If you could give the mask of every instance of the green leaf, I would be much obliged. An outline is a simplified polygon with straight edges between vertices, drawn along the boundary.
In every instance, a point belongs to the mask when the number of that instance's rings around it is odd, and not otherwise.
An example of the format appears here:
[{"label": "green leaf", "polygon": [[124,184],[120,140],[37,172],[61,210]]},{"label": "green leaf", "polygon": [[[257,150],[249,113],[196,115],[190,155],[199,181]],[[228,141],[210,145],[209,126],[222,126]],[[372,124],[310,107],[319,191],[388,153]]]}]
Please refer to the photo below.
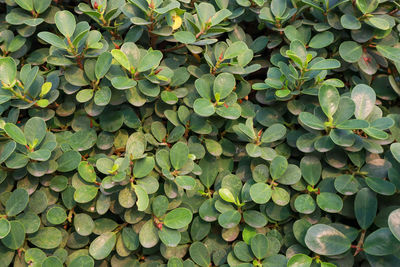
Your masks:
[{"label": "green leaf", "polygon": [[220,23],[227,18],[232,15],[232,12],[227,9],[222,9],[215,13],[215,14],[211,19],[211,26],[214,26]]},{"label": "green leaf", "polygon": [[378,229],[367,236],[364,242],[363,248],[365,252],[371,255],[378,256],[382,256],[389,255],[393,253],[399,249],[399,242],[392,233],[388,227],[384,227],[379,229]]},{"label": "green leaf", "polygon": [[357,193],[360,188],[360,184],[354,176],[345,174],[340,176],[336,178],[335,179],[334,185],[336,190],[340,193],[344,195],[352,195],[356,193]]},{"label": "green leaf", "polygon": [[387,46],[383,45],[377,45],[376,47],[379,53],[380,53],[385,57],[397,63],[400,63],[400,48]]},{"label": "green leaf", "polygon": [[349,130],[333,129],[332,128],[329,135],[332,141],[337,145],[345,147],[349,147],[353,145],[355,141],[355,137],[353,133]]},{"label": "green leaf", "polygon": [[189,251],[189,253],[191,258],[194,262],[200,266],[205,267],[206,267],[210,266],[211,262],[210,252],[209,252],[207,248],[203,243],[199,242],[195,242],[190,246]]},{"label": "green leaf", "polygon": [[80,153],[76,151],[71,150],[62,154],[61,157],[58,158],[57,162],[58,166],[57,170],[60,172],[68,172],[74,170],[78,167],[80,163],[81,157]]},{"label": "green leaf", "polygon": [[77,233],[82,236],[88,236],[92,233],[94,228],[95,228],[95,223],[94,223],[92,218],[87,214],[83,213],[79,213],[81,214],[76,214],[74,217],[74,227]]},{"label": "green leaf", "polygon": [[6,236],[5,237],[1,239],[2,244],[6,247],[12,250],[16,250],[23,246],[23,244],[25,240],[25,231],[23,226],[19,221],[15,220],[10,222],[10,230]]},{"label": "green leaf", "polygon": [[68,10],[64,10],[62,11],[58,11],[55,15],[54,19],[57,27],[60,32],[67,38],[70,38],[74,34],[76,26],[76,23],[74,15],[69,11]]},{"label": "green leaf", "polygon": [[268,185],[264,183],[256,183],[250,187],[250,194],[251,198],[255,203],[260,204],[264,204],[268,202],[272,196],[272,191],[269,185]]},{"label": "green leaf", "polygon": [[266,236],[262,234],[257,234],[251,239],[250,243],[251,245],[250,246],[252,251],[254,255],[257,259],[262,259],[266,257],[268,252],[269,247],[268,240]]},{"label": "green leaf", "polygon": [[122,231],[122,240],[126,248],[132,251],[137,249],[139,246],[139,237],[137,233],[131,228],[125,227]]},{"label": "green leaf", "polygon": [[130,154],[131,159],[136,159],[141,158],[145,150],[146,146],[146,140],[142,132],[136,132],[129,136],[129,137],[126,143],[126,151],[129,156]]},{"label": "green leaf", "polygon": [[385,19],[380,17],[374,16],[366,20],[376,28],[380,29],[381,30],[386,30],[390,29],[390,25],[388,21]]},{"label": "green leaf", "polygon": [[146,157],[136,161],[133,168],[133,175],[137,178],[142,178],[148,175],[153,169],[155,165],[155,162],[154,157]]},{"label": "green leaf", "polygon": [[136,86],[137,84],[138,83],[134,80],[127,77],[122,76],[120,77],[116,77],[112,78],[111,83],[116,89],[123,90],[132,88]]},{"label": "green leaf", "polygon": [[328,31],[324,31],[326,32],[319,33],[313,36],[309,43],[309,47],[316,49],[324,48],[333,43],[334,39],[334,34]]},{"label": "green leaf", "polygon": [[29,242],[38,247],[44,249],[53,249],[59,246],[62,240],[62,236],[61,231],[54,227],[43,227],[33,234],[28,237]]},{"label": "green leaf", "polygon": [[301,112],[299,115],[299,119],[303,124],[312,129],[319,130],[324,130],[325,128],[324,122],[321,119],[314,115],[308,112]]},{"label": "green leaf", "polygon": [[86,76],[83,70],[76,66],[72,66],[67,68],[64,74],[65,79],[71,84],[75,86],[84,86],[89,85],[89,81]]},{"label": "green leaf", "polygon": [[332,117],[338,108],[340,99],[340,96],[338,91],[335,87],[327,85],[323,85],[319,90],[318,94],[318,98],[322,109],[325,114],[328,118],[332,118]]},{"label": "green leaf", "polygon": [[35,8],[36,12],[40,14],[47,10],[50,5],[52,1],[50,0],[33,0],[34,10]]},{"label": "green leaf", "polygon": [[221,188],[218,192],[218,193],[223,200],[227,202],[234,203],[236,202],[235,198],[231,192],[228,188]]},{"label": "green leaf", "polygon": [[363,229],[367,229],[371,226],[374,221],[376,214],[378,206],[376,195],[372,191],[367,188],[362,188],[357,194],[354,203],[354,208],[355,216],[359,225]]},{"label": "green leaf", "polygon": [[274,203],[280,206],[285,206],[289,203],[290,199],[290,195],[289,194],[285,189],[278,187],[274,187],[272,190],[272,199]]},{"label": "green leaf", "polygon": [[38,37],[44,41],[58,48],[65,49],[67,49],[67,45],[65,44],[64,40],[59,37],[53,33],[44,31],[45,32],[42,32],[38,33]]},{"label": "green leaf", "polygon": [[392,211],[389,216],[388,219],[388,225],[390,230],[395,237],[400,241],[400,209],[395,209],[397,210]]},{"label": "green leaf", "polygon": [[340,68],[341,65],[339,61],[334,59],[324,59],[315,63],[311,66],[310,70],[324,70]]},{"label": "green leaf", "polygon": [[197,184],[196,185],[196,181],[193,177],[187,176],[177,176],[175,179],[176,184],[181,187],[187,190],[193,190]]},{"label": "green leaf", "polygon": [[196,99],[193,106],[194,112],[203,117],[208,117],[214,114],[215,112],[215,107],[211,101],[207,99],[201,98],[197,98],[199,99]]},{"label": "green leaf", "polygon": [[96,197],[98,190],[98,188],[94,186],[88,185],[84,185],[77,187],[74,193],[74,200],[79,203],[86,203],[92,200]]},{"label": "green leaf", "polygon": [[286,128],[285,126],[279,123],[275,123],[268,127],[263,134],[261,140],[264,143],[271,143],[279,140],[283,138],[286,134],[287,129]]},{"label": "green leaf", "polygon": [[12,85],[14,82],[16,78],[17,70],[16,63],[12,57],[3,57],[1,58],[0,59],[0,82],[2,82],[8,85]]},{"label": "green leaf", "polygon": [[304,214],[310,214],[315,211],[316,205],[315,200],[308,194],[302,194],[295,198],[294,206],[297,211]]},{"label": "green leaf", "polygon": [[168,262],[167,267],[181,267],[185,266],[183,264],[183,260],[179,258],[175,257],[173,257],[168,260]]},{"label": "green leaf", "polygon": [[[11,140],[7,142],[3,142],[0,146],[0,163],[2,163],[9,158],[11,154],[15,151],[16,146],[16,142],[15,142]],[[0,180],[1,180],[5,179],[6,175],[6,173],[5,171],[1,172],[0,170]]]},{"label": "green leaf", "polygon": [[32,11],[33,9],[33,4],[34,6],[33,0],[14,0],[15,2],[16,3],[22,8],[28,11]]},{"label": "green leaf", "polygon": [[178,142],[172,146],[170,153],[170,159],[171,163],[175,170],[178,170],[182,168],[188,160],[189,153],[189,149],[187,145],[185,143],[181,142]]},{"label": "green leaf", "polygon": [[143,211],[146,210],[149,204],[149,198],[147,193],[143,188],[143,187],[139,185],[135,185],[135,187],[134,187],[137,198],[137,200],[136,204],[139,211]]},{"label": "green leaf", "polygon": [[328,192],[321,192],[317,197],[316,201],[317,201],[318,206],[323,210],[330,213],[337,213],[341,211],[343,207],[343,202],[341,198],[336,194]]},{"label": "green leaf", "polygon": [[366,134],[371,137],[376,139],[383,140],[387,139],[389,136],[385,131],[379,130],[372,127],[367,128],[363,129]]},{"label": "green leaf", "polygon": [[215,98],[218,102],[221,99],[225,99],[233,90],[236,84],[235,79],[233,75],[229,73],[221,73],[215,78],[213,86],[213,90]]},{"label": "green leaf", "polygon": [[209,3],[205,2],[201,2],[201,3],[195,6],[197,13],[199,19],[202,27],[206,26],[205,25],[211,18],[215,13],[215,9],[213,5]]},{"label": "green leaf", "polygon": [[356,0],[356,4],[360,11],[364,13],[364,14],[373,12],[378,6],[379,2],[378,0]]},{"label": "green leaf", "polygon": [[236,226],[240,223],[241,218],[241,214],[238,211],[234,210],[228,210],[219,215],[218,220],[219,225],[226,229],[230,229]]},{"label": "green leaf", "polygon": [[15,125],[11,123],[7,123],[4,125],[4,129],[7,135],[13,139],[16,142],[22,145],[27,145],[27,142],[25,136],[21,130],[20,129],[20,128]]},{"label": "green leaf", "polygon": [[100,260],[104,259],[110,254],[114,247],[116,243],[116,234],[113,232],[107,232],[102,234],[95,239],[94,239],[90,245],[89,250],[90,255],[96,260]]},{"label": "green leaf", "polygon": [[274,179],[278,179],[283,176],[283,175],[286,171],[288,166],[288,163],[286,158],[282,156],[276,156],[271,162],[270,169],[270,173],[272,178]]},{"label": "green leaf", "polygon": [[399,162],[400,162],[400,143],[392,143],[390,147],[390,150],[394,158]]},{"label": "green leaf", "polygon": [[49,256],[51,257],[47,257],[42,263],[42,267],[62,267],[63,265],[63,264],[60,259],[56,256]]},{"label": "green leaf", "polygon": [[288,267],[310,267],[312,263],[312,258],[304,254],[296,254],[290,258],[287,264]]},{"label": "green leaf", "polygon": [[314,252],[321,255],[328,256],[332,256],[341,254],[345,252],[350,249],[351,242],[345,235],[336,229],[330,226],[323,224],[315,224],[309,228],[306,234],[305,238],[305,242],[308,248]]},{"label": "green leaf", "polygon": [[63,223],[67,218],[67,215],[64,209],[56,206],[51,208],[47,211],[46,216],[47,219],[50,223],[55,225]]},{"label": "green leaf", "polygon": [[239,41],[232,43],[225,51],[223,57],[225,59],[230,59],[234,58],[238,56],[249,48],[247,46],[243,41]]},{"label": "green leaf", "polygon": [[90,183],[92,183],[96,181],[96,174],[93,166],[91,165],[86,161],[81,161],[78,166],[78,171],[80,176],[86,181]]},{"label": "green leaf", "polygon": [[167,246],[172,247],[176,247],[179,243],[181,240],[181,234],[178,230],[174,230],[170,229],[167,227],[163,227],[158,233],[161,242]]},{"label": "green leaf", "polygon": [[344,41],[339,47],[339,53],[340,55],[346,62],[353,63],[357,62],[361,57],[362,55],[362,46],[357,43],[353,41]]},{"label": "green leaf", "polygon": [[167,211],[169,202],[167,197],[163,195],[158,195],[160,196],[155,197],[152,202],[152,206],[151,206],[153,214],[157,217],[159,217],[163,216],[166,212]]},{"label": "green leaf", "polygon": [[11,225],[9,221],[7,219],[1,218],[0,221],[0,239],[1,239],[8,235],[11,229]]},{"label": "green leaf", "polygon": [[223,151],[222,146],[216,141],[212,139],[205,139],[205,143],[207,151],[212,155],[217,157],[221,155]]},{"label": "green leaf", "polygon": [[337,125],[335,126],[339,129],[347,129],[351,130],[358,129],[362,129],[369,128],[369,126],[370,126],[368,122],[364,120],[352,119],[351,119]]},{"label": "green leaf", "polygon": [[188,31],[179,31],[173,34],[173,35],[175,39],[179,42],[186,44],[194,43],[196,40],[196,38],[194,34]]},{"label": "green leaf", "polygon": [[47,126],[45,122],[42,118],[37,117],[33,117],[27,121],[24,127],[24,134],[27,142],[29,146],[36,147],[36,143],[38,145],[42,142],[46,135],[47,131]]},{"label": "green leaf", "polygon": [[131,69],[131,65],[128,58],[123,51],[122,51],[118,49],[113,49],[111,52],[112,55],[115,60],[123,67],[127,70],[130,71]]},{"label": "green leaf", "polygon": [[78,256],[72,260],[68,266],[71,267],[92,267],[94,266],[94,262],[93,258],[87,255],[80,255],[82,256]]},{"label": "green leaf", "polygon": [[139,235],[140,244],[145,248],[149,248],[153,247],[157,244],[159,240],[158,231],[154,224],[153,220],[152,219],[145,222],[140,230]]},{"label": "green leaf", "polygon": [[319,181],[321,176],[322,170],[322,166],[319,159],[314,156],[305,156],[301,159],[300,164],[300,166],[303,177],[306,182],[312,186],[315,186]]},{"label": "green leaf", "polygon": [[164,224],[168,227],[172,229],[179,229],[185,227],[191,222],[193,217],[192,213],[189,209],[185,208],[177,208],[167,213],[164,219]]},{"label": "green leaf", "polygon": [[271,5],[271,11],[275,18],[282,18],[286,10],[287,5],[286,2],[287,1],[272,0]]},{"label": "green leaf", "polygon": [[101,106],[106,106],[110,101],[112,96],[112,92],[110,88],[106,86],[102,86],[95,92],[94,101],[96,105]]},{"label": "green leaf", "polygon": [[156,68],[160,63],[161,59],[162,59],[163,55],[160,51],[156,50],[149,50],[143,58],[141,58],[141,59],[138,66],[138,70],[139,72],[143,72],[148,70]]},{"label": "green leaf", "polygon": [[396,186],[392,183],[381,178],[373,177],[366,177],[365,180],[367,184],[371,189],[379,194],[384,195],[388,195],[386,196],[392,195],[394,194],[396,190]]},{"label": "green leaf", "polygon": [[[356,30],[360,29],[362,25],[358,18],[351,14],[344,14],[341,18],[340,20],[341,24],[345,29]],[[349,42],[353,42],[351,41],[346,41]]]},{"label": "green leaf", "polygon": [[14,216],[20,213],[25,209],[28,204],[29,200],[29,196],[27,191],[25,189],[21,188],[16,188],[18,189],[14,190],[8,199],[6,203],[6,212],[8,216]]},{"label": "green leaf", "polygon": [[355,105],[355,112],[354,114],[357,119],[363,119],[367,118],[374,108],[376,99],[376,95],[374,90],[370,87],[368,85],[362,84],[357,84],[353,89],[351,93],[351,99],[354,101]]},{"label": "green leaf", "polygon": [[107,52],[103,53],[98,57],[98,58],[96,62],[95,69],[95,73],[96,77],[98,80],[104,77],[108,71],[110,69],[113,56],[111,53]]}]

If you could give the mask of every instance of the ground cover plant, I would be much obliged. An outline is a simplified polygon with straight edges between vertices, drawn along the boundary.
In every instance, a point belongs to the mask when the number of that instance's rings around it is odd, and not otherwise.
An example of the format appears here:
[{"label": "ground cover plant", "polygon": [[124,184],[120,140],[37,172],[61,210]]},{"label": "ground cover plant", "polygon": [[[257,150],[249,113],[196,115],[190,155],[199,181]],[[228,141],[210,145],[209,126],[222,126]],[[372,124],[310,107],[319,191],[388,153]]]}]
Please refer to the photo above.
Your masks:
[{"label": "ground cover plant", "polygon": [[0,266],[71,267],[118,266],[248,266],[295,267],[400,266],[400,85],[399,2],[386,0],[101,0],[82,1],[54,0],[0,0]]}]

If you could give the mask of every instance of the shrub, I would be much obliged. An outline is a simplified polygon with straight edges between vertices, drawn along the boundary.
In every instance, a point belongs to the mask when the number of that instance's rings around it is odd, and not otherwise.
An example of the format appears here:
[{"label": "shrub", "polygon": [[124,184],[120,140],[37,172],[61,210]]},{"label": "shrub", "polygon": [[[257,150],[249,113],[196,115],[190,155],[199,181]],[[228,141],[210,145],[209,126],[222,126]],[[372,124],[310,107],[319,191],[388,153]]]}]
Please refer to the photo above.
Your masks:
[{"label": "shrub", "polygon": [[147,266],[323,266],[400,266],[400,143],[400,112],[399,105],[400,85],[399,2],[383,0],[220,0],[206,1],[184,0],[69,0],[0,0],[0,49],[0,250],[1,266]]}]

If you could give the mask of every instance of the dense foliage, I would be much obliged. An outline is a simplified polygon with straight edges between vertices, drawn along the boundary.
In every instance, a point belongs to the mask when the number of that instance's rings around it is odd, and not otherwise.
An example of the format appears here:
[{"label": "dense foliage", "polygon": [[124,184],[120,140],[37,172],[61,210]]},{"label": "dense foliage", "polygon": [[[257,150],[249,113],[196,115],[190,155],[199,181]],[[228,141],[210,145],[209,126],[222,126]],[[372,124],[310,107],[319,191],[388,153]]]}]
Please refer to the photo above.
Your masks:
[{"label": "dense foliage", "polygon": [[123,0],[70,1],[66,0],[0,0],[0,266],[86,267],[97,266],[242,266],[301,267],[400,266],[400,111],[400,47],[399,38],[400,4],[394,0]]}]

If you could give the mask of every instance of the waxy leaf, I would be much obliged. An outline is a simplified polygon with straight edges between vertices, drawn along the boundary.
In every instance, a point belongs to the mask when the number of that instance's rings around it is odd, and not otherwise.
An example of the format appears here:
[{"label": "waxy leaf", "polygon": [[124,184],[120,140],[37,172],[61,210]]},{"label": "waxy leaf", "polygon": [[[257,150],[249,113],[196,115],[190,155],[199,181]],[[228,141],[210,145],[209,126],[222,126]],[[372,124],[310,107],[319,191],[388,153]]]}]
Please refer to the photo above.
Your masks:
[{"label": "waxy leaf", "polygon": [[358,119],[364,119],[368,117],[368,116],[372,111],[375,105],[376,97],[375,91],[370,87],[366,85],[362,84],[361,84],[354,87],[351,93],[351,97],[354,102],[356,107],[355,112],[355,117]]},{"label": "waxy leaf", "polygon": [[388,225],[390,230],[395,237],[400,241],[400,221],[399,223],[400,217],[400,209],[395,209],[397,210],[392,211],[389,216],[388,219]]},{"label": "waxy leaf", "polygon": [[372,191],[367,188],[362,188],[357,194],[355,199],[354,204],[355,215],[358,223],[362,229],[366,229],[371,226],[375,218],[377,210],[377,206],[378,204],[376,196]]},{"label": "waxy leaf", "polygon": [[178,170],[184,166],[184,165],[188,160],[189,150],[187,145],[181,142],[177,142],[171,149],[170,154],[170,159],[171,163],[174,168],[174,169]]},{"label": "waxy leaf", "polygon": [[192,213],[189,209],[185,208],[177,208],[166,214],[165,218],[164,219],[164,224],[168,227],[172,229],[178,229],[182,228],[186,226],[192,221],[192,217],[193,217]]},{"label": "waxy leaf", "polygon": [[11,57],[3,57],[1,58],[0,59],[0,82],[2,82],[8,85],[11,85],[15,80],[17,72],[17,69],[15,60]]},{"label": "waxy leaf", "polygon": [[114,247],[116,242],[116,234],[113,232],[108,232],[99,236],[95,239],[93,241],[90,245],[89,250],[90,255],[96,260],[100,260],[105,258],[110,254]]},{"label": "waxy leaf", "polygon": [[343,253],[350,249],[351,242],[345,235],[336,229],[330,226],[323,224],[315,224],[309,228],[306,234],[305,238],[305,242],[308,248],[317,254],[329,256],[338,255]]},{"label": "waxy leaf", "polygon": [[70,12],[66,10],[62,10],[64,11],[59,11],[56,13],[54,18],[55,20],[56,25],[58,29],[66,38],[70,38],[74,34],[76,26],[76,23],[74,15]]},{"label": "waxy leaf", "polygon": [[306,156],[301,159],[300,166],[302,173],[303,177],[307,183],[313,186],[317,184],[320,179],[321,174],[322,170],[322,167],[319,159],[313,156]]},{"label": "waxy leaf", "polygon": [[22,145],[27,145],[27,142],[23,132],[20,129],[20,128],[15,125],[11,123],[7,123],[4,125],[4,129],[8,136],[10,137],[16,142]]},{"label": "waxy leaf", "polygon": [[6,212],[8,216],[14,216],[18,214],[24,210],[28,204],[29,198],[28,192],[24,189],[23,188],[19,188],[13,191],[13,192],[8,199],[6,203]]},{"label": "waxy leaf", "polygon": [[322,86],[319,90],[318,96],[321,107],[323,111],[328,118],[332,118],[338,108],[340,99],[340,96],[338,91],[335,87],[331,86]]}]

